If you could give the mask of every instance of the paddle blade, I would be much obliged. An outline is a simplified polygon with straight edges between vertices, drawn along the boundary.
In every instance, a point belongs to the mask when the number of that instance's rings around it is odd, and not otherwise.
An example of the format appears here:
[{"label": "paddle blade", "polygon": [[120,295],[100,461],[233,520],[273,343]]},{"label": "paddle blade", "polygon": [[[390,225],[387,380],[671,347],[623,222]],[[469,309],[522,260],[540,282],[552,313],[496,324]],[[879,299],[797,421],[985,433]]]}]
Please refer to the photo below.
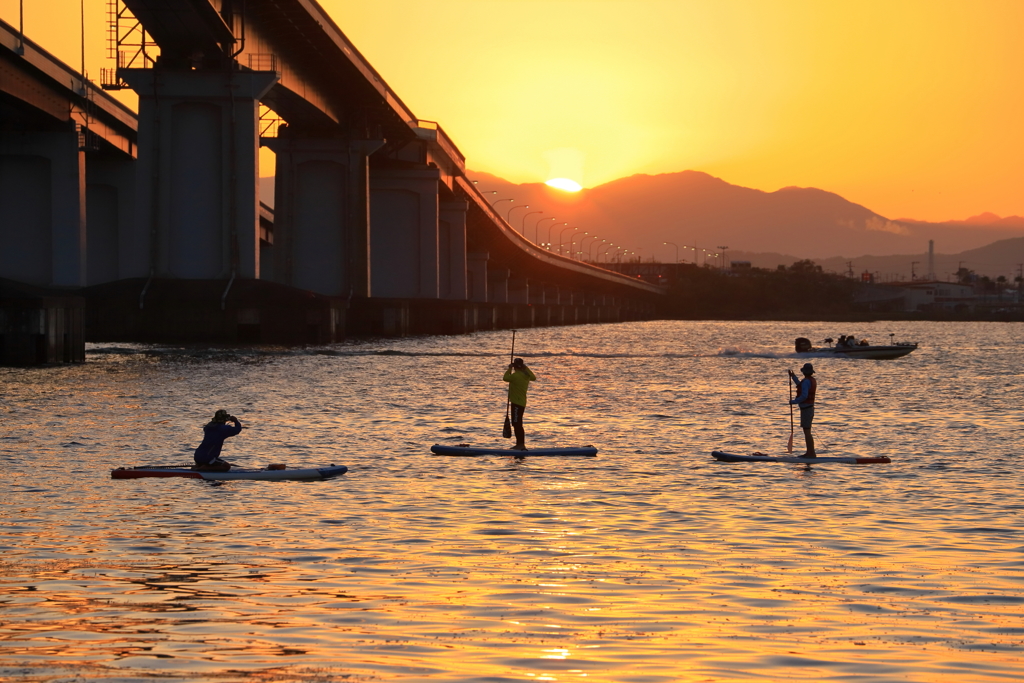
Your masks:
[{"label": "paddle blade", "polygon": [[505,419],[502,433],[503,437],[507,439],[512,437],[512,428],[509,417],[510,416],[506,415]]},{"label": "paddle blade", "polygon": [[794,437],[792,433],[791,434],[788,440],[787,449],[787,453],[792,453],[793,451],[793,441]]}]

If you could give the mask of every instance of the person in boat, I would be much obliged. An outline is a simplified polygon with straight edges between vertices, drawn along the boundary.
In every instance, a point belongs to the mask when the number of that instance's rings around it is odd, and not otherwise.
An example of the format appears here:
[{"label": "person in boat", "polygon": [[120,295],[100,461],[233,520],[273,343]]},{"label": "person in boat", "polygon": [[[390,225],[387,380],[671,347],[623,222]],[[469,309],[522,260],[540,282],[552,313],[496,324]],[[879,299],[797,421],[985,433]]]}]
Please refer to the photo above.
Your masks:
[{"label": "person in boat", "polygon": [[[201,443],[194,452],[194,459],[196,464],[193,469],[200,471],[229,471],[232,465],[219,457],[225,440],[240,433],[242,429],[239,419],[229,414],[224,410],[217,410],[212,420],[203,427],[204,436]],[[233,422],[232,426],[228,426],[227,422]]]},{"label": "person in boat", "polygon": [[811,431],[814,414],[814,408],[816,389],[816,380],[813,376],[815,372],[812,363],[807,363],[802,366],[801,372],[804,376],[801,380],[790,370],[789,375],[797,387],[797,396],[790,401],[790,405],[798,405],[800,409],[800,426],[804,433],[806,450],[802,457],[816,457],[814,441]]},{"label": "person in boat", "polygon": [[840,335],[837,342],[837,347],[841,347],[845,348],[848,344],[847,337],[846,335]]},{"label": "person in boat", "polygon": [[527,392],[531,381],[536,381],[536,376],[525,364],[522,358],[515,358],[505,371],[503,381],[509,383],[508,396],[511,412],[511,422],[515,435],[516,443],[511,450],[527,450],[525,446],[525,432],[523,424],[523,418],[527,402]]}]

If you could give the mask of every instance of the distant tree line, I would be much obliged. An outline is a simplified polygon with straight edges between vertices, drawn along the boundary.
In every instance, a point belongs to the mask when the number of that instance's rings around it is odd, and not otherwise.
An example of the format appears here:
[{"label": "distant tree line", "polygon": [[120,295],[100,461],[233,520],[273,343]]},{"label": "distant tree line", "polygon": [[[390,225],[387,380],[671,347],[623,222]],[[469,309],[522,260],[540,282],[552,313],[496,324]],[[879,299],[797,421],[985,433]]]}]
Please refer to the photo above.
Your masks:
[{"label": "distant tree line", "polygon": [[[1000,275],[993,279],[986,275],[978,275],[972,270],[962,267],[956,273],[958,283],[972,286],[981,291],[981,293],[992,292],[1005,289],[1009,284],[1010,280],[1004,275]],[[1012,279],[1016,286],[1019,288],[1024,280],[1020,275]]]},{"label": "distant tree line", "polygon": [[689,268],[680,270],[676,279],[670,284],[668,298],[669,313],[672,317],[684,319],[806,319],[835,317],[855,313],[854,295],[860,285],[857,281],[843,276],[824,272],[821,267],[810,260],[800,260],[788,267],[781,266],[776,270],[755,268],[727,271],[709,268]]}]

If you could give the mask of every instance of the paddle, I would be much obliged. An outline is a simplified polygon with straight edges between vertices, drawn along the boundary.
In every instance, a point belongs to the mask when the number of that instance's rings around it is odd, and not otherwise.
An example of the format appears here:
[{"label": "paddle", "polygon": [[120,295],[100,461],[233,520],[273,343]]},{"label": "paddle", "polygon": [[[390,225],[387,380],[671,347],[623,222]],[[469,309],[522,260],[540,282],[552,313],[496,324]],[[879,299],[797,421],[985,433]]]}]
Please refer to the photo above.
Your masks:
[{"label": "paddle", "polygon": [[[510,400],[507,400],[506,407],[506,414],[502,434],[504,438],[512,438],[512,427],[510,421]],[[515,336],[516,330],[513,330],[512,344],[510,354],[510,365],[512,364],[514,355]]]},{"label": "paddle", "polygon": [[[792,402],[790,404],[790,410],[791,432],[787,446],[787,453],[793,453],[794,428],[794,415]],[[790,376],[788,379],[790,401],[792,401],[793,396],[792,371],[788,371]]]}]

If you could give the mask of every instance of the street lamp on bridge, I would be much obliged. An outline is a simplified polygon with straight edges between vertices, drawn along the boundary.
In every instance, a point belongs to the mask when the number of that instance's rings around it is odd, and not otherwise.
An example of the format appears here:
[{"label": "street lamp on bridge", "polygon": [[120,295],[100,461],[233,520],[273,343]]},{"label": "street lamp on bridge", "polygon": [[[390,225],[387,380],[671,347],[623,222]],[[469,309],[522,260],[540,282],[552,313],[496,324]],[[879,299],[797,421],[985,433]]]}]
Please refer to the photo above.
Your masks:
[{"label": "street lamp on bridge", "polygon": [[[488,194],[496,194],[499,192],[496,190],[480,190],[478,187],[477,190],[481,195]],[[475,186],[480,181],[474,180],[472,182]]]},{"label": "street lamp on bridge", "polygon": [[504,198],[502,199],[498,199],[491,203],[492,209],[497,204],[504,201],[515,201],[514,198]]},{"label": "street lamp on bridge", "polygon": [[[552,245],[552,239],[551,235],[552,227],[557,223],[552,223],[548,228],[547,240],[546,245],[547,248],[550,252],[550,248]],[[568,222],[564,222],[560,225],[567,226]]]},{"label": "street lamp on bridge", "polygon": [[510,215],[512,211],[516,208],[529,208],[529,205],[512,205],[508,210],[506,214],[506,222],[509,222],[510,226]]},{"label": "street lamp on bridge", "polygon": [[[578,227],[576,226],[567,227],[562,229],[559,234],[559,245],[558,252],[561,256],[562,252],[563,236],[566,230],[575,229]],[[567,222],[564,224],[567,225]]]},{"label": "street lamp on bridge", "polygon": [[583,261],[583,255],[587,253],[584,247],[585,241],[588,237],[596,241],[598,237],[595,235],[586,235],[581,239],[579,253],[578,251],[579,257],[577,260]]},{"label": "street lamp on bridge", "polygon": [[601,244],[606,243],[607,239],[601,239],[600,242],[595,241],[591,244],[589,252],[589,259],[592,264],[594,261],[594,248],[596,244]]},{"label": "street lamp on bridge", "polygon": [[675,249],[675,263],[679,263],[679,249],[678,245],[672,242],[663,242],[664,245],[670,245],[674,247]]},{"label": "street lamp on bridge", "polygon": [[[521,234],[526,238],[525,231],[525,220],[527,216],[535,214],[543,213],[543,211],[532,211],[534,212],[529,212],[524,215],[521,222]],[[536,239],[533,241],[536,242]]]},{"label": "street lamp on bridge", "polygon": [[575,239],[576,235],[580,234],[587,235],[587,231],[578,231],[572,234],[570,240],[570,250],[569,254],[570,258],[575,258]]},{"label": "street lamp on bridge", "polygon": [[726,267],[726,253],[729,246],[718,246],[717,248],[721,250],[722,258],[721,262],[722,264],[722,268],[725,269]]},{"label": "street lamp on bridge", "polygon": [[558,220],[554,217],[546,217],[538,220],[535,225],[535,234],[534,243],[539,245],[539,224],[546,220]]}]

